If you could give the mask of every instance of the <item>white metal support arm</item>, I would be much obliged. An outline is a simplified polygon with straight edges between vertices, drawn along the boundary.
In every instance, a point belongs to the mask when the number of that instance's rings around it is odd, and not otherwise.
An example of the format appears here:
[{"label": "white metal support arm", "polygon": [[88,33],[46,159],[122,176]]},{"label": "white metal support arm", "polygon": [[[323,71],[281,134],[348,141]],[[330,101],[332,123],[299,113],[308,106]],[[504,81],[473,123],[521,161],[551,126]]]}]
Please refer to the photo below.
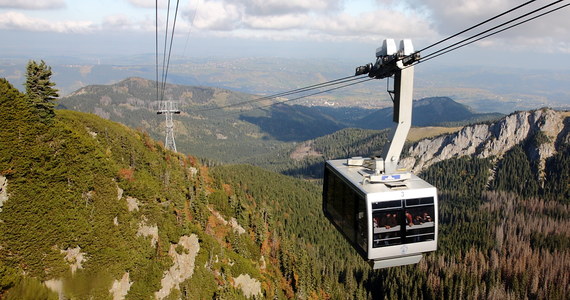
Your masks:
[{"label": "white metal support arm", "polygon": [[392,129],[389,136],[388,145],[384,148],[380,159],[373,159],[371,168],[375,171],[369,180],[373,182],[378,181],[382,182],[402,180],[409,177],[409,172],[404,172],[400,171],[398,165],[403,147],[411,127],[412,119],[413,88],[414,72],[413,63],[419,59],[419,53],[414,52],[413,46],[411,40],[402,40],[397,50],[394,40],[388,39],[383,42],[382,47],[378,48],[376,52],[377,59],[374,65],[370,64],[356,68],[356,75],[360,75],[368,73],[369,77],[380,79],[388,77],[394,76],[394,105],[393,120],[396,124]]}]

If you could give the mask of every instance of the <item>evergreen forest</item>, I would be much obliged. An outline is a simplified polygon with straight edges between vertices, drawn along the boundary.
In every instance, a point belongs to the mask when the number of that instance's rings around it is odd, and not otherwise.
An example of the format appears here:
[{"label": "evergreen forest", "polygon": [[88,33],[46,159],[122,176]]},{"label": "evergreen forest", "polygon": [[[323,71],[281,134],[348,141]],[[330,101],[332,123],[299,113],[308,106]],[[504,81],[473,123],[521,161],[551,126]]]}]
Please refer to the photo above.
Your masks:
[{"label": "evergreen forest", "polygon": [[[4,79],[0,79],[0,299],[566,299],[570,293],[570,146],[567,129],[556,143],[556,153],[540,168],[532,150],[549,138],[539,133],[511,149],[501,157],[480,158],[463,156],[435,163],[418,175],[438,188],[439,206],[439,232],[438,251],[426,255],[417,265],[374,270],[362,259],[322,215],[320,182],[323,157],[313,157],[308,161],[275,163],[275,170],[286,174],[317,179],[308,181],[247,164],[209,166],[196,156],[171,152],[144,132],[91,114],[53,108],[53,90],[41,102],[36,94],[20,92]],[[329,157],[375,154],[386,140],[386,131],[344,129],[310,142],[315,149]]]}]

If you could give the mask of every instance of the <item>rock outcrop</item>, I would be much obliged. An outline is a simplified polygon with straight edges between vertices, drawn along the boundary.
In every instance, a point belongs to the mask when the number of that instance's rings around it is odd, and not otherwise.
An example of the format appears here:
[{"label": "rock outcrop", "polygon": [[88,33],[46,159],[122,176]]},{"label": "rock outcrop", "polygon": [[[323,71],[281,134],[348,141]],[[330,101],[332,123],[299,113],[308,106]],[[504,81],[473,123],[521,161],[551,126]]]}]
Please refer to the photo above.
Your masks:
[{"label": "rock outcrop", "polygon": [[7,187],[8,182],[7,181],[6,177],[0,175],[0,212],[2,212],[2,209],[4,202],[8,200]]},{"label": "rock outcrop", "polygon": [[121,279],[122,280],[115,280],[112,285],[111,289],[108,291],[112,294],[113,300],[123,300],[127,294],[132,284],[132,283],[129,278],[129,273],[125,272]]},{"label": "rock outcrop", "polygon": [[138,211],[139,209],[140,201],[137,199],[133,197],[128,197],[126,198],[128,211],[131,212],[136,210]]},{"label": "rock outcrop", "polygon": [[258,297],[262,295],[261,288],[261,282],[254,278],[251,278],[249,274],[242,274],[235,278],[234,279],[234,286],[240,288],[245,296],[248,298],[255,297],[253,296],[258,296]]},{"label": "rock outcrop", "polygon": [[514,146],[530,138],[539,135],[543,137],[527,151],[532,154],[531,159],[539,161],[540,171],[544,170],[545,160],[556,153],[556,142],[563,139],[569,133],[565,128],[565,113],[559,112],[549,109],[541,109],[533,111],[516,112],[492,124],[479,124],[465,127],[457,133],[422,140],[412,146],[408,150],[408,156],[401,160],[401,165],[417,173],[435,163],[452,158],[466,156],[472,156],[480,158],[501,157]]},{"label": "rock outcrop", "polygon": [[212,213],[222,224],[231,226],[233,230],[239,234],[244,234],[246,231],[237,221],[236,219],[232,217],[229,222],[217,211],[214,210],[210,208],[209,209]]},{"label": "rock outcrop", "polygon": [[71,270],[72,274],[74,274],[75,273],[77,269],[81,269],[83,268],[82,263],[86,261],[87,259],[86,254],[81,252],[81,248],[78,246],[74,248],[69,248],[65,250],[61,250],[61,254],[65,254],[64,260],[69,263]]},{"label": "rock outcrop", "polygon": [[[174,263],[170,269],[164,273],[164,276],[160,283],[162,287],[155,295],[157,299],[163,299],[168,296],[173,288],[179,288],[179,284],[192,276],[194,271],[195,263],[195,259],[200,249],[198,238],[195,234],[188,236],[182,236],[177,244],[171,244],[168,254],[172,258]],[[182,246],[182,251],[177,251],[178,246]]]},{"label": "rock outcrop", "polygon": [[44,282],[45,286],[52,291],[56,293],[57,293],[58,297],[59,300],[62,300],[66,299],[64,295],[63,280],[61,279],[51,279]]},{"label": "rock outcrop", "polygon": [[137,236],[151,237],[151,246],[156,248],[159,239],[158,230],[158,226],[156,225],[150,226],[146,224],[146,220],[144,217],[139,224],[139,227],[137,231]]}]

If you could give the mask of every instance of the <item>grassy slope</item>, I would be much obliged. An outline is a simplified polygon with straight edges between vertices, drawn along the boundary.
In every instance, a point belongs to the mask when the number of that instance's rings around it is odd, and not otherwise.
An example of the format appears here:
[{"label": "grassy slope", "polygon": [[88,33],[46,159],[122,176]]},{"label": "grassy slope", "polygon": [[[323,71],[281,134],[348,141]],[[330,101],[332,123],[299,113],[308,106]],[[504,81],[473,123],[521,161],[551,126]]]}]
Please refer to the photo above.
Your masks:
[{"label": "grassy slope", "polygon": [[450,134],[459,131],[464,127],[433,127],[417,127],[411,128],[407,138],[407,142],[416,142],[423,139],[437,136],[445,134]]}]

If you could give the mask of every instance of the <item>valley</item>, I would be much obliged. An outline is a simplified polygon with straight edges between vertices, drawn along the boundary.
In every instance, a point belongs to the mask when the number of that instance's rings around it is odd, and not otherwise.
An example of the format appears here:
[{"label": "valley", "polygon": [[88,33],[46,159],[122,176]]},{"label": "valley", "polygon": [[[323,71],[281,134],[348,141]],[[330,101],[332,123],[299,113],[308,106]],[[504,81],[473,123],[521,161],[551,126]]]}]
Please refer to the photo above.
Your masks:
[{"label": "valley", "polygon": [[254,300],[267,299],[334,300],[338,299],[381,300],[531,299],[566,300],[570,297],[570,24],[567,1],[497,1],[352,1],[218,0],[171,2],[139,0],[117,1],[0,1],[0,159],[0,300]]},{"label": "valley", "polygon": [[[259,99],[257,96],[216,88],[167,85],[166,98],[177,99],[182,113],[174,118],[177,147],[179,151],[221,162],[235,163],[246,162],[255,164],[256,159],[261,156],[281,156],[282,152],[292,148],[298,143],[332,134],[342,129],[352,128],[375,129],[386,129],[392,126],[392,108],[376,110],[357,108],[343,108],[281,104],[256,109],[234,105],[237,103]],[[91,86],[80,89],[59,101],[60,107],[96,114],[105,118],[147,131],[151,137],[157,140],[164,140],[164,118],[155,114],[159,102],[151,100],[156,83],[140,78],[128,78],[116,84]],[[469,108],[446,97],[419,99],[414,105],[414,126],[458,126],[475,122],[496,119],[503,115],[496,113],[479,114],[472,112]],[[262,100],[258,105],[266,105],[271,104],[270,100]],[[221,106],[229,106],[223,109],[211,109]]]},{"label": "valley", "polygon": [[[27,104],[28,98],[5,80],[0,82],[0,178],[1,190],[0,214],[0,294],[7,299],[25,299],[30,293],[46,299],[178,299],[250,299],[254,298],[351,299],[405,298],[454,299],[465,297],[562,299],[569,293],[567,271],[570,266],[570,184],[570,133],[567,113],[546,108],[503,115],[480,115],[446,97],[416,100],[414,110],[424,109],[421,126],[413,129],[405,149],[406,162],[420,176],[439,188],[440,241],[437,251],[426,256],[416,265],[373,271],[322,215],[320,181],[324,159],[378,154],[387,140],[387,129],[354,128],[362,121],[389,118],[387,111],[362,109],[349,110],[289,105],[247,112],[228,107],[226,118],[214,118],[198,110],[253,99],[253,95],[213,88],[167,85],[168,97],[177,98],[184,113],[175,117],[180,154],[165,149],[162,141],[163,119],[156,115],[152,100],[153,82],[133,77],[116,84],[85,87],[60,100],[53,118],[47,120]],[[442,107],[454,108],[451,119],[445,119]]]}]

